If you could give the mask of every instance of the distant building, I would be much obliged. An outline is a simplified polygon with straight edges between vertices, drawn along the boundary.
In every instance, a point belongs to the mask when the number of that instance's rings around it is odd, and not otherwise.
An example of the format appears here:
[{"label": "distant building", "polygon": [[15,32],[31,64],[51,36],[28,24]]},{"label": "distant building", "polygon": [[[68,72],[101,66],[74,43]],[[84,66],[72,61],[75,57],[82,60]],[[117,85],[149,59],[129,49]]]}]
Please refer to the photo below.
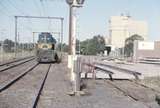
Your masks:
[{"label": "distant building", "polygon": [[148,35],[148,26],[147,22],[143,21],[138,21],[133,19],[129,16],[126,16],[122,15],[120,16],[112,16],[109,21],[109,44],[110,44],[116,47],[116,48],[120,48],[124,47],[126,38],[127,38],[135,34],[137,34],[143,37],[145,41],[146,39],[147,41]]},{"label": "distant building", "polygon": [[138,61],[140,59],[149,58],[152,59],[150,58],[160,59],[160,41],[151,42],[145,41],[136,41],[134,42],[134,46],[133,57],[134,61]]}]

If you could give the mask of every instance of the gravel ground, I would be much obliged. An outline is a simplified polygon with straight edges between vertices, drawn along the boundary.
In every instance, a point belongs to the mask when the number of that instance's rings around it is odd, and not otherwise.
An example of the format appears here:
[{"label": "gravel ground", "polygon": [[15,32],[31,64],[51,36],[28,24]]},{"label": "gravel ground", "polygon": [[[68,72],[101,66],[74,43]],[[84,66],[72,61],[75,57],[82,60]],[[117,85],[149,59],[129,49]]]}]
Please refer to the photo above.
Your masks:
[{"label": "gravel ground", "polygon": [[66,62],[64,62],[60,64],[56,64],[52,65],[51,70],[46,81],[44,88],[41,95],[40,100],[38,104],[38,108],[148,108],[141,102],[139,102],[135,101],[128,97],[123,94],[115,88],[112,86],[101,80],[95,80],[97,81],[91,80],[84,81],[87,83],[87,91],[90,93],[85,96],[70,96],[67,94],[71,88],[69,81],[68,75],[68,71]]},{"label": "gravel ground", "polygon": [[16,83],[6,90],[0,93],[0,108],[32,108],[33,104],[35,100],[35,98],[41,85],[40,85],[42,82],[42,78],[43,80],[49,66],[49,64],[39,64],[35,69],[28,73],[28,74],[18,81]]},{"label": "gravel ground", "polygon": [[142,82],[142,84],[152,88],[160,92],[160,77],[147,77],[149,78],[145,78],[145,79],[140,81],[141,84]]},{"label": "gravel ground", "polygon": [[[15,58],[15,53],[1,53],[0,51],[0,63],[4,63],[9,61],[13,61]],[[16,59],[27,57],[35,55],[35,54],[34,50],[33,52],[24,51],[22,52],[17,53],[17,55]]]},{"label": "gravel ground", "polygon": [[19,66],[17,66],[11,69],[7,70],[3,72],[0,72],[0,86],[6,83],[12,79],[14,79],[14,77],[15,77],[27,70],[27,69],[31,67],[35,64],[38,63],[34,60],[27,62]]},{"label": "gravel ground", "polygon": [[155,100],[156,99],[156,95],[160,94],[159,93],[151,90],[151,89],[146,88],[140,85],[135,84],[137,83],[132,82],[125,80],[127,81],[123,80],[125,81],[120,80],[122,81],[115,81],[111,82],[111,81],[109,82],[115,85],[119,88],[124,91],[128,94],[136,99],[141,102],[148,106],[150,107],[148,108],[158,108],[160,107]]},{"label": "gravel ground", "polygon": [[6,65],[0,66],[0,71],[1,71],[12,66],[17,65],[29,60],[34,59],[32,58],[29,58],[22,60],[11,63]]}]

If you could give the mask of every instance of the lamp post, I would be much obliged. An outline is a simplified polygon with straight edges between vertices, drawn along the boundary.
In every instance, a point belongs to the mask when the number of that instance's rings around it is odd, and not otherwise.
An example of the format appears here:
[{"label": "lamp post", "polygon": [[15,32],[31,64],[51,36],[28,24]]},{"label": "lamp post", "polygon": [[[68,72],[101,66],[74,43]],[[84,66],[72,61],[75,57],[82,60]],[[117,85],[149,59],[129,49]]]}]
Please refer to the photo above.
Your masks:
[{"label": "lamp post", "polygon": [[[71,77],[71,82],[72,82],[75,87],[76,85],[75,86],[76,79],[76,75],[74,71],[76,70],[74,70],[75,62],[74,62],[76,59],[76,9],[80,7],[82,7],[82,6],[84,2],[84,0],[66,0],[66,1],[69,6],[69,50],[68,55],[69,53],[68,58],[68,68],[70,69],[71,75],[70,73]],[[78,91],[76,90],[78,89],[74,89],[74,92]]]}]

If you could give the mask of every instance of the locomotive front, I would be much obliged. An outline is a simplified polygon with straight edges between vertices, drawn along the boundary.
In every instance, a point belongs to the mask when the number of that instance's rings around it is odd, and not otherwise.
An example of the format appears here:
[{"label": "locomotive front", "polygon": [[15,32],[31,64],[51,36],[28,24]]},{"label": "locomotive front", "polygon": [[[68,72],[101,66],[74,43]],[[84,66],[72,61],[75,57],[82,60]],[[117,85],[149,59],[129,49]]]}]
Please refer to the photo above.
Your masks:
[{"label": "locomotive front", "polygon": [[37,54],[36,52],[37,57],[37,61],[40,62],[51,62],[56,61],[57,63],[58,59],[58,55],[56,49],[56,42],[55,37],[54,39],[50,33],[41,33],[40,35],[39,33],[37,48]]}]

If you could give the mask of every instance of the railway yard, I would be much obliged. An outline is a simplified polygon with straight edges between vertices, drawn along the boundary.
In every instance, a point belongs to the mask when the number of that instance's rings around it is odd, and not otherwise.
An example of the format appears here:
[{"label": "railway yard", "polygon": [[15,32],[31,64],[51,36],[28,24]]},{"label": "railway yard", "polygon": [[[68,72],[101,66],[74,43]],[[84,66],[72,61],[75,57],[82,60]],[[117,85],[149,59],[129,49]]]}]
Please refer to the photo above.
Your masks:
[{"label": "railway yard", "polygon": [[[37,63],[34,57],[26,57],[28,58],[19,59],[9,62],[4,63],[0,65],[0,108],[159,108],[157,97],[160,95],[160,91],[159,86],[152,86],[155,84],[153,83],[151,87],[150,84],[145,82],[147,80],[140,80],[142,79],[135,80],[130,77],[126,80],[122,79],[123,75],[119,77],[112,75],[112,81],[109,77],[103,78],[99,77],[95,78],[90,78],[88,74],[88,78],[82,78],[83,87],[82,89],[86,93],[81,96],[71,96],[67,94],[72,90],[71,83],[69,77],[69,71],[67,67],[67,57],[64,57],[63,63],[40,63],[42,64]],[[116,70],[112,69],[107,69],[111,72],[116,72]],[[101,72],[100,70],[96,70],[94,71]],[[101,65],[101,69],[102,67],[105,65]],[[152,82],[156,82],[157,81],[152,81]]]},{"label": "railway yard", "polygon": [[159,23],[160,13],[159,15],[160,5],[159,7],[160,1],[156,0],[114,0],[102,0],[98,1],[88,0],[1,0],[0,3],[0,25],[1,23],[0,30],[0,108],[160,108],[160,56]]}]

